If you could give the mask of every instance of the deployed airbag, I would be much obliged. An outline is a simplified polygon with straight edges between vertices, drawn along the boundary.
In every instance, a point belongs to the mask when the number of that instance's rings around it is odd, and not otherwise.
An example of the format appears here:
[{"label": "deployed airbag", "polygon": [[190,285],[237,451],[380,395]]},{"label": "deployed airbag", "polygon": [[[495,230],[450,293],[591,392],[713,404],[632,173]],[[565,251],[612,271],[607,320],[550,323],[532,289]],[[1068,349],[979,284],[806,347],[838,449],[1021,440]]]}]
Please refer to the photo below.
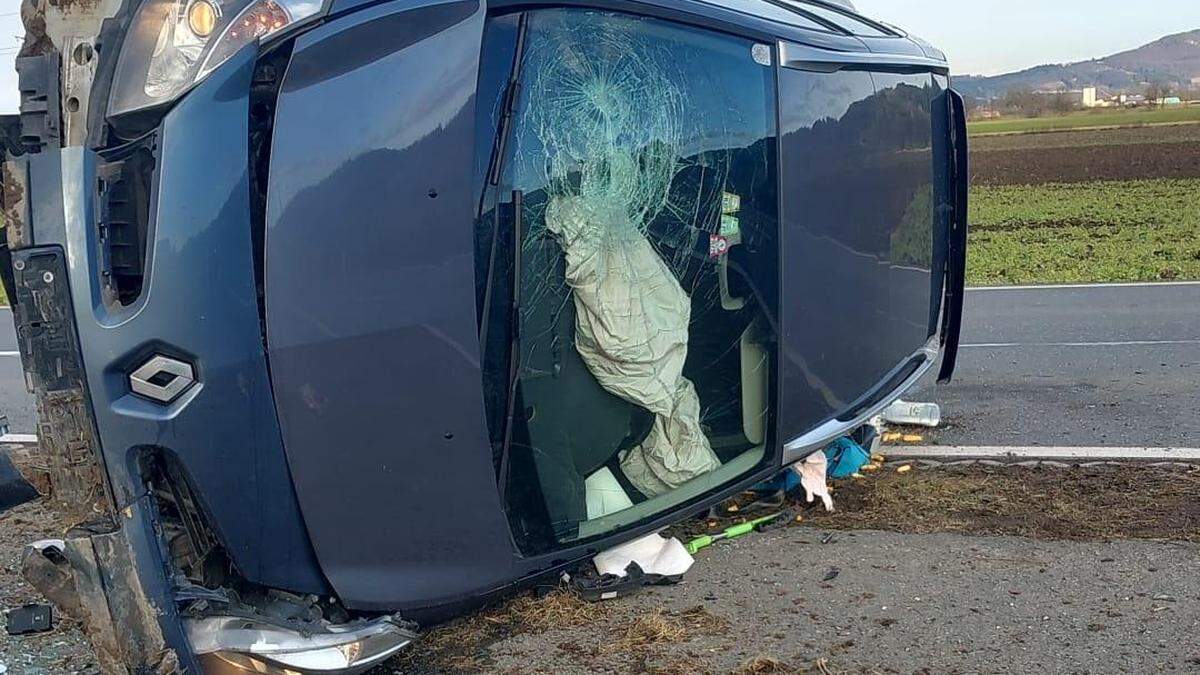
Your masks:
[{"label": "deployed airbag", "polygon": [[700,403],[693,384],[683,376],[691,308],[690,300],[668,267],[627,214],[626,204],[595,196],[554,197],[548,205],[545,218],[547,229],[556,236],[566,255],[566,279],[573,292],[576,315],[576,348],[591,372],[605,389],[654,413],[654,423],[645,441],[623,454],[620,467],[632,484],[649,497],[659,495],[721,466],[700,426]]}]

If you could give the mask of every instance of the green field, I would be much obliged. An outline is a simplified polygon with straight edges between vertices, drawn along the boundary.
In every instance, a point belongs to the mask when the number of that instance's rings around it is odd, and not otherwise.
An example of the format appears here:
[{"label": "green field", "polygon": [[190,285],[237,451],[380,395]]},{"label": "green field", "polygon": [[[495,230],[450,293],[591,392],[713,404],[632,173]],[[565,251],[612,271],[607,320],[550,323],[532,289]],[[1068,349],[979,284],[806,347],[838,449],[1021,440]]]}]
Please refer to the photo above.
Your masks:
[{"label": "green field", "polygon": [[968,133],[973,136],[987,134],[1039,132],[1077,128],[1158,124],[1193,123],[1200,122],[1200,106],[1181,106],[1168,108],[1131,110],[1115,109],[1098,109],[1057,116],[986,120],[975,121],[968,124]]},{"label": "green field", "polygon": [[972,190],[970,255],[968,267],[969,285],[1041,283],[1113,282],[1200,279],[1200,179],[977,187]]}]

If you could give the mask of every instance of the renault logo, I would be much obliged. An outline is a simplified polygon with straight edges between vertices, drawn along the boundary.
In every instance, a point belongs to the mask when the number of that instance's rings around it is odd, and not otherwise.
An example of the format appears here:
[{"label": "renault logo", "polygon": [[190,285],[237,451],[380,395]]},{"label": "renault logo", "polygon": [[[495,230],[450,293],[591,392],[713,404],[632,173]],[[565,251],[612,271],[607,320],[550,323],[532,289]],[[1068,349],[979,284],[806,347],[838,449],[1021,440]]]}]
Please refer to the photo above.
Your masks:
[{"label": "renault logo", "polygon": [[164,404],[169,403],[175,399],[195,381],[192,365],[164,355],[156,355],[130,374],[130,385],[133,392],[145,397]]}]

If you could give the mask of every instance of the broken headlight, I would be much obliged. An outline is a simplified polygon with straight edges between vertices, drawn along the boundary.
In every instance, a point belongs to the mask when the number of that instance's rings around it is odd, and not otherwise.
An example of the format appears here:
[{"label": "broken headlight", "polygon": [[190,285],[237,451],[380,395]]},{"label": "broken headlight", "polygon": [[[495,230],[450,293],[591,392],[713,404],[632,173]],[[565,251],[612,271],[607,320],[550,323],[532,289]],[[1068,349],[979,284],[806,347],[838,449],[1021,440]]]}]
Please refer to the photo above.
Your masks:
[{"label": "broken headlight", "polygon": [[139,9],[129,29],[119,57],[109,107],[109,116],[116,116],[156,106],[173,100],[193,84],[201,80],[244,46],[258,39],[268,37],[292,25],[317,15],[322,8],[323,0],[146,0]]}]

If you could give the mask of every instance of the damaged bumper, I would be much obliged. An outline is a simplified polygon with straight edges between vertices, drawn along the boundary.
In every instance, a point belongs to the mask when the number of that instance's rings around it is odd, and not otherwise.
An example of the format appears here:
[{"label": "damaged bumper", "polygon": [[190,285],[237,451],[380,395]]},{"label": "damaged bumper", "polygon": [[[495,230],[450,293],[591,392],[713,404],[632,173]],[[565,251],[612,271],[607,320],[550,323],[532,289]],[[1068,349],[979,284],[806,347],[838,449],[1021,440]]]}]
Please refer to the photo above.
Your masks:
[{"label": "damaged bumper", "polygon": [[355,625],[328,626],[325,632],[304,632],[258,619],[233,616],[213,616],[200,619],[189,619],[184,624],[193,649],[208,674],[215,675],[282,672],[317,675],[327,673],[354,675],[381,663],[407,646],[416,638],[416,634],[404,623],[388,617]]}]

